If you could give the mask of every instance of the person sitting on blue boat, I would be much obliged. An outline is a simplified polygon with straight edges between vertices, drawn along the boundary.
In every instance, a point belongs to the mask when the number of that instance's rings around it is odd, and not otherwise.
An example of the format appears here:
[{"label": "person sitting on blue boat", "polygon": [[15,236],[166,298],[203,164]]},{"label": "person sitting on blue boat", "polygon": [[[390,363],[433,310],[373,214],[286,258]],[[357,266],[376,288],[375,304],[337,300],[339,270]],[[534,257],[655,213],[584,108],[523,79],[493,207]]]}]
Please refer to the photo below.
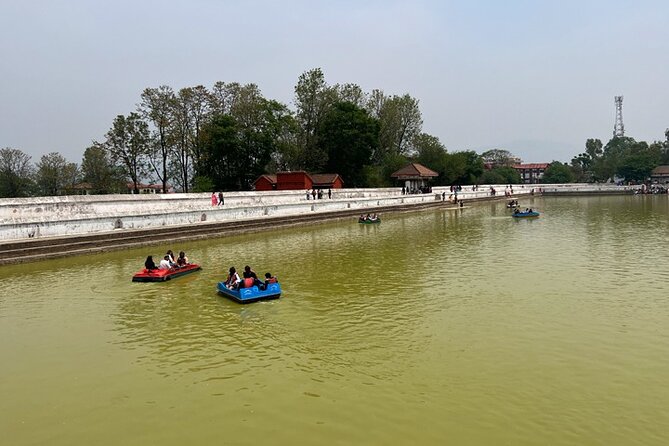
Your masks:
[{"label": "person sitting on blue boat", "polygon": [[[254,285],[260,286],[263,283],[258,279],[257,275],[254,270],[252,270],[250,266],[246,265],[244,269],[243,275],[244,281],[244,287],[248,288]],[[246,279],[252,279],[252,281],[246,281]]]},{"label": "person sitting on blue boat", "polygon": [[157,270],[158,268],[155,263],[153,259],[152,255],[149,255],[146,260],[144,265],[145,265],[146,270],[149,271]]},{"label": "person sitting on blue boat", "polygon": [[529,208],[528,213],[532,213],[533,212],[532,208]]},{"label": "person sitting on blue boat", "polygon": [[521,211],[517,208],[515,209],[514,210],[514,214],[519,214],[520,212]]},{"label": "person sitting on blue boat", "polygon": [[159,265],[159,269],[164,270],[168,270],[172,268],[172,264],[168,255],[165,255],[163,259],[161,260]]},{"label": "person sitting on blue boat", "polygon": [[177,265],[177,266],[181,267],[185,266],[189,264],[188,259],[186,256],[184,251],[180,251],[179,256],[176,261]]},{"label": "person sitting on blue boat", "polygon": [[241,279],[237,273],[235,268],[234,266],[229,268],[229,274],[227,278],[224,282],[224,285],[229,289],[234,290],[239,288],[239,284],[241,281]]},{"label": "person sitting on blue boat", "polygon": [[265,280],[263,284],[261,285],[260,289],[262,290],[266,290],[268,286],[272,283],[278,283],[278,279],[275,277],[269,272],[268,271],[265,275]]}]

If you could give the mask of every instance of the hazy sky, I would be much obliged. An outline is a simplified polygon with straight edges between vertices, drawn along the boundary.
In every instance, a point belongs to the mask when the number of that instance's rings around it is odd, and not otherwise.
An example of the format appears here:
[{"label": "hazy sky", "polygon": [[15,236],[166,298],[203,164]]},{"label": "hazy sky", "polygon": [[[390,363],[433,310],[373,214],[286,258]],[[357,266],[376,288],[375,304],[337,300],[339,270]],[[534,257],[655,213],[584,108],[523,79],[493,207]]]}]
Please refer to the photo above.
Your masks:
[{"label": "hazy sky", "polygon": [[527,162],[567,161],[583,150],[585,139],[592,137],[608,141],[614,128],[614,95],[624,95],[623,117],[627,136],[649,141],[664,139],[664,131],[669,125],[669,1],[521,1],[517,0],[459,1],[316,1],[256,1],[192,0],[188,1],[0,0],[0,147],[19,148],[37,160],[44,154],[55,150],[78,164],[91,140],[102,140],[116,115],[134,111],[143,88],[168,85],[176,89],[200,84],[210,88],[216,81],[256,83],[265,96],[292,105],[294,88],[300,73],[320,66],[329,84],[355,82],[366,91],[378,88],[389,94],[409,94],[419,99],[424,121],[423,130],[440,138],[449,151],[471,149],[506,148]]}]

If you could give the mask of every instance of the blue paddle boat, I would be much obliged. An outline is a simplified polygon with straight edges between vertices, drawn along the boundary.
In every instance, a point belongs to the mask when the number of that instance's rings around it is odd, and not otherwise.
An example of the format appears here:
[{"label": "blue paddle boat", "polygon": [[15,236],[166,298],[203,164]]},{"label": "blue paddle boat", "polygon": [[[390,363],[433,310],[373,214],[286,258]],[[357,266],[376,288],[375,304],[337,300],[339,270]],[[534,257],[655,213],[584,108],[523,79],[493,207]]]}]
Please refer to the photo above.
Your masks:
[{"label": "blue paddle boat", "polygon": [[540,213],[535,211],[529,211],[527,212],[515,212],[511,215],[515,218],[527,218],[536,217],[540,216]]},{"label": "blue paddle boat", "polygon": [[248,288],[243,288],[236,290],[232,290],[227,288],[224,282],[219,282],[217,286],[218,293],[223,295],[239,303],[249,303],[267,299],[276,299],[280,297],[281,293],[281,288],[278,282],[268,284],[266,289],[262,290],[257,286],[252,286]]}]

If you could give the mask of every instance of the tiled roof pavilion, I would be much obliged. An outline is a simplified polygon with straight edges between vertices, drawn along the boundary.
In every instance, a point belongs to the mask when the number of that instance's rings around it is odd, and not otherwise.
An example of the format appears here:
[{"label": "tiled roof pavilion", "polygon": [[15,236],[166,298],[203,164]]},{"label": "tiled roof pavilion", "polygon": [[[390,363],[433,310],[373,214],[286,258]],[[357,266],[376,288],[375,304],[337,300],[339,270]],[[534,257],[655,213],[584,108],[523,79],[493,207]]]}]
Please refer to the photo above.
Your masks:
[{"label": "tiled roof pavilion", "polygon": [[415,179],[426,179],[439,176],[438,173],[418,163],[411,163],[406,166],[402,168],[391,174],[391,177],[402,180]]}]

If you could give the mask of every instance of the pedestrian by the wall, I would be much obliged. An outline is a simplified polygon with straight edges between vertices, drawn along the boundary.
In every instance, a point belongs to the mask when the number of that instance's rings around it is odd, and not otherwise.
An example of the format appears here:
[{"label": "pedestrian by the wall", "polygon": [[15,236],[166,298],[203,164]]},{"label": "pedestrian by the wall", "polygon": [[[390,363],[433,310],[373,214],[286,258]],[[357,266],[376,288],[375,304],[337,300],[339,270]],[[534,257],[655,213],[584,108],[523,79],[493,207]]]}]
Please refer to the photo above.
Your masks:
[{"label": "pedestrian by the wall", "polygon": [[222,192],[219,192],[218,197],[218,206],[220,206],[224,205],[224,197]]},{"label": "pedestrian by the wall", "polygon": [[216,193],[214,192],[212,192],[211,201],[212,206],[216,206],[218,202]]},{"label": "pedestrian by the wall", "polygon": [[328,199],[332,199],[332,192],[330,188],[328,190]]}]

